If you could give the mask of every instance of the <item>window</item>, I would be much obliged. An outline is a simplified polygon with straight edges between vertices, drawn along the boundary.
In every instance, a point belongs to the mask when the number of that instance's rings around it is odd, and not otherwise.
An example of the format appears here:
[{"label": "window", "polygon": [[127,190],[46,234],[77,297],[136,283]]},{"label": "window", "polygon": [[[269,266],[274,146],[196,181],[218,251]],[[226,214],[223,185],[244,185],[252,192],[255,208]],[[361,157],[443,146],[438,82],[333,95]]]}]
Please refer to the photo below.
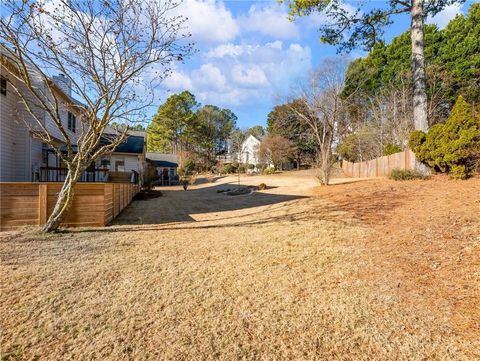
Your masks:
[{"label": "window", "polygon": [[115,171],[118,172],[125,172],[125,164],[124,160],[116,160],[115,163]]},{"label": "window", "polygon": [[104,169],[109,169],[110,165],[110,159],[107,157],[102,157],[100,163],[101,168]]},{"label": "window", "polygon": [[75,115],[70,112],[68,112],[68,129],[71,131],[75,133],[76,131],[76,119]]},{"label": "window", "polygon": [[0,76],[0,94],[4,95],[5,97],[7,94],[7,79],[2,76],[1,78]]}]

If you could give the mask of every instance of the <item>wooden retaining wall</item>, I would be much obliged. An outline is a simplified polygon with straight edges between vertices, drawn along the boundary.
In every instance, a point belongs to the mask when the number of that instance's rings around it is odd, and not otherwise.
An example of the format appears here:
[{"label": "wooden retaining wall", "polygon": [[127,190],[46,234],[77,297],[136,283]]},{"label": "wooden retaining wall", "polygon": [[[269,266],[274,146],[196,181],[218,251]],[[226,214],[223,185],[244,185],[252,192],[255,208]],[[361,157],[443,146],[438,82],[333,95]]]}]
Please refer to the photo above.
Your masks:
[{"label": "wooden retaining wall", "polygon": [[[7,230],[26,225],[43,225],[47,220],[55,205],[62,183],[6,183],[0,182],[0,231]],[[131,201],[133,197],[139,190],[139,186],[128,183],[78,183],[75,187],[75,193],[73,203],[64,222],[64,226],[76,227],[87,226],[105,226],[117,216]]]},{"label": "wooden retaining wall", "polygon": [[412,170],[416,170],[416,159],[414,153],[409,149],[404,150],[404,151],[387,156],[376,158],[369,161],[352,163],[347,161],[342,161],[342,168],[346,176],[363,178],[370,177],[387,177],[393,169]]}]

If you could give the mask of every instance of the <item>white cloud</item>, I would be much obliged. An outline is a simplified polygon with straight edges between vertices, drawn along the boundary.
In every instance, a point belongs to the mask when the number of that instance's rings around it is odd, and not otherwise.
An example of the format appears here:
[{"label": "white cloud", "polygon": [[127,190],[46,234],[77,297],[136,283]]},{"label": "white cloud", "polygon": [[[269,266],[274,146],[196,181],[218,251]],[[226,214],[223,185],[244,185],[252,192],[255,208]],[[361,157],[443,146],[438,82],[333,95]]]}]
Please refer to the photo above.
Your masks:
[{"label": "white cloud", "polygon": [[238,45],[235,45],[231,43],[227,43],[229,44],[222,44],[211,50],[206,54],[207,58],[222,58],[226,56],[236,57],[242,54],[243,50],[242,46]]},{"label": "white cloud", "polygon": [[232,72],[232,77],[233,81],[242,86],[249,87],[260,87],[265,86],[269,84],[265,74],[263,70],[257,65],[246,66],[244,65],[238,64],[233,67]]},{"label": "white cloud", "polygon": [[192,40],[199,42],[214,43],[220,43],[230,41],[236,38],[239,33],[239,28],[231,12],[225,6],[222,2],[217,2],[213,0],[185,0],[178,9],[179,14],[188,19],[186,25],[192,36]]},{"label": "white cloud", "polygon": [[282,6],[274,3],[266,6],[252,5],[246,15],[239,17],[238,22],[243,30],[254,32],[280,39],[295,39],[299,38],[300,33],[295,23],[288,20],[288,14],[285,6]]},{"label": "white cloud", "polygon": [[427,23],[431,23],[435,24],[440,28],[444,28],[448,23],[451,20],[458,14],[461,14],[462,5],[458,3],[450,5],[447,6],[440,12],[433,17],[428,17],[427,19]]},{"label": "white cloud", "polygon": [[192,78],[196,89],[197,88],[207,88],[222,91],[225,87],[226,83],[226,79],[221,70],[213,64],[208,63],[202,65],[199,69],[192,71]]},{"label": "white cloud", "polygon": [[195,93],[197,100],[204,104],[214,104],[218,106],[231,108],[232,107],[241,105],[259,96],[259,90],[254,89],[231,88],[225,91],[219,92],[208,90],[201,90]]},{"label": "white cloud", "polygon": [[277,40],[263,44],[253,43],[238,44],[232,43],[221,44],[211,49],[205,56],[206,62],[187,72],[174,71],[172,83],[177,86],[176,90],[180,92],[182,86],[194,93],[199,101],[205,104],[214,104],[224,107],[265,105],[289,91],[292,82],[307,75],[309,70],[312,66],[312,57],[310,48],[297,43],[285,44],[281,41]]},{"label": "white cloud", "polygon": [[283,42],[279,40],[276,40],[276,41],[269,43],[268,43],[264,46],[274,49],[280,49],[280,51],[283,47]]},{"label": "white cloud", "polygon": [[192,82],[189,76],[185,73],[181,71],[177,70],[173,70],[170,76],[166,78],[163,82],[164,87],[165,87],[171,90],[190,90],[194,87],[193,86]]}]

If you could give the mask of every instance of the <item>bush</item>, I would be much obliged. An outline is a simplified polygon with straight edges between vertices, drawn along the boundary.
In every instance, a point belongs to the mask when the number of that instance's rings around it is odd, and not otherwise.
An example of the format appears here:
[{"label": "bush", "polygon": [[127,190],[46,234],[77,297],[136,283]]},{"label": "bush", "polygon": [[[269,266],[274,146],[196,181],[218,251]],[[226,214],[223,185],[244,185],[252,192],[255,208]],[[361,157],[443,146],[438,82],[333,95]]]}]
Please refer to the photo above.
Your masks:
[{"label": "bush", "polygon": [[422,173],[412,170],[393,169],[390,174],[389,177],[394,180],[399,181],[418,179],[428,179],[429,177],[422,174]]},{"label": "bush", "polygon": [[399,145],[391,143],[389,143],[385,145],[383,155],[386,156],[401,152],[402,150],[402,149]]},{"label": "bush", "polygon": [[336,151],[341,158],[351,162],[356,162],[375,158],[382,155],[382,150],[377,139],[378,139],[378,131],[370,126],[364,126],[353,133],[348,135],[341,144],[338,145]]},{"label": "bush", "polygon": [[179,175],[184,176],[188,176],[192,175],[195,169],[196,165],[193,159],[189,158],[187,158],[182,166],[177,171]]},{"label": "bush", "polygon": [[276,173],[276,169],[273,167],[268,167],[263,170],[263,172],[264,174],[269,175],[274,174]]},{"label": "bush", "polygon": [[255,165],[253,164],[248,164],[248,169],[251,170],[255,169]]},{"label": "bush", "polygon": [[460,96],[452,110],[451,115],[445,123],[432,126],[427,133],[420,131],[415,131],[410,135],[409,146],[415,154],[418,160],[426,164],[436,172],[441,172],[448,173],[452,178],[465,179],[474,175],[479,163],[480,157],[480,117],[474,113],[473,108]]},{"label": "bush", "polygon": [[238,163],[228,163],[226,164],[225,164],[223,172],[227,174],[229,174],[236,173],[236,171],[237,173]]},{"label": "bush", "polygon": [[246,168],[245,164],[239,164],[237,170],[237,172],[241,173],[245,173],[246,172]]},{"label": "bush", "polygon": [[266,184],[264,183],[260,183],[258,187],[258,190],[266,190],[267,188]]}]

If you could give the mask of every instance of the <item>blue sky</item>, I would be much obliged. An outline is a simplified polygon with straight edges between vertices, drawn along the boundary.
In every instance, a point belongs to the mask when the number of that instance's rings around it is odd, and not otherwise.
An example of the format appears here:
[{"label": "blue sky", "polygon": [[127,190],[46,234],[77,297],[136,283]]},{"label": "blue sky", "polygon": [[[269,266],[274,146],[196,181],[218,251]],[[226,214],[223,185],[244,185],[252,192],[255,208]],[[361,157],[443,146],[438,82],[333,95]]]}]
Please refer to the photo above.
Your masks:
[{"label": "blue sky", "polygon": [[[238,117],[237,125],[243,128],[255,125],[265,125],[268,113],[275,104],[281,103],[287,94],[293,82],[306,76],[311,68],[318,64],[323,58],[335,56],[336,51],[334,47],[320,43],[317,29],[325,20],[321,13],[292,22],[287,19],[288,9],[274,1],[238,1],[184,0],[178,11],[188,18],[188,26],[196,46],[197,52],[183,64],[177,64],[171,77],[165,80],[158,92],[163,101],[168,94],[190,90],[202,104],[212,104],[231,109]],[[434,22],[441,28],[458,13],[467,11],[468,4],[461,6],[451,6],[427,22]],[[387,41],[406,30],[409,24],[408,15],[396,16],[395,23],[385,32]],[[359,4],[355,2],[347,2],[345,6],[354,8]],[[354,51],[350,56],[357,57],[363,55],[362,51]],[[372,1],[369,5],[382,6],[382,1]]]}]

